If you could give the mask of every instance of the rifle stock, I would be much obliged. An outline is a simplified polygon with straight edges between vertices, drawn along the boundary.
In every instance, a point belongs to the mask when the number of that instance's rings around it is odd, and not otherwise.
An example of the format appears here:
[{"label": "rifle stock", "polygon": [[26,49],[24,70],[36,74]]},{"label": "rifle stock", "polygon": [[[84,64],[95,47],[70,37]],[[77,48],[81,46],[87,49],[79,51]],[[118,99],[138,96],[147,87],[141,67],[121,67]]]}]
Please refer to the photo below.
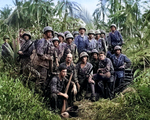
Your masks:
[{"label": "rifle stock", "polygon": [[[73,75],[73,71],[70,77],[67,85],[65,91],[66,95],[68,92],[68,91],[71,81]],[[66,106],[67,100],[65,98],[64,100],[61,113],[65,112],[66,110]]]}]

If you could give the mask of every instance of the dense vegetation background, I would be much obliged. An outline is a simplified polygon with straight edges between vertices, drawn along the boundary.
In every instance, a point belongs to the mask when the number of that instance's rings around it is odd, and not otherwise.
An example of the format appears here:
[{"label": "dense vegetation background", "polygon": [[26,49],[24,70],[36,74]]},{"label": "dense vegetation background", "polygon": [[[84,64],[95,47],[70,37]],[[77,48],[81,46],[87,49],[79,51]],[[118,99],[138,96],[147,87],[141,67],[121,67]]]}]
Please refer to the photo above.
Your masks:
[{"label": "dense vegetation background", "polygon": [[117,24],[118,28],[122,34],[124,39],[125,43],[123,47],[123,53],[127,55],[131,59],[132,63],[132,67],[134,71],[134,83],[128,87],[128,89],[112,100],[105,100],[103,99],[97,102],[93,103],[86,100],[81,101],[76,103],[80,107],[79,118],[77,119],[98,119],[103,120],[108,119],[112,120],[129,119],[133,120],[134,119],[150,119],[150,71],[149,67],[150,63],[150,47],[149,43],[150,39],[150,13],[149,0],[104,0],[99,0],[97,7],[91,17],[88,12],[80,4],[67,0],[59,0],[56,6],[52,0],[45,1],[43,0],[13,0],[16,7],[14,11],[6,5],[1,11],[0,9],[0,46],[3,42],[3,36],[7,34],[10,36],[10,43],[13,48],[14,52],[14,59],[9,61],[11,63],[4,67],[2,61],[0,61],[0,119],[44,119],[42,120],[51,119],[61,119],[59,116],[51,112],[49,107],[42,102],[42,98],[37,95],[34,95],[34,89],[32,89],[32,84],[30,87],[22,84],[22,80],[23,76],[18,76],[18,66],[14,64],[16,60],[17,52],[19,48],[18,43],[18,32],[20,28],[31,31],[34,40],[42,37],[42,31],[43,27],[48,25],[53,27],[54,31],[64,32],[66,29],[72,32],[78,29],[81,24],[86,24],[86,27],[88,30],[93,29],[100,29],[109,32],[109,27],[111,23]]}]

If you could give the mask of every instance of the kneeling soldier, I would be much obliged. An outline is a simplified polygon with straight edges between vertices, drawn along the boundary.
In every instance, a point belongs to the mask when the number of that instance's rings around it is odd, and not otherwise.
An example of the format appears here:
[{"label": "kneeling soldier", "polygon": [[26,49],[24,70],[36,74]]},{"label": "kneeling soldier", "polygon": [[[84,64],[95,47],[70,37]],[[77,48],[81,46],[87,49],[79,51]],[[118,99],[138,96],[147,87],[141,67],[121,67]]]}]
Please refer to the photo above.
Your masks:
[{"label": "kneeling soldier", "polygon": [[[59,72],[58,76],[54,76],[50,82],[50,87],[51,93],[50,98],[51,96],[51,107],[56,110],[57,108],[61,109],[63,106],[63,101],[69,97],[67,93],[65,93],[65,89],[67,85],[68,81],[65,77],[67,74],[67,70],[66,66],[61,65],[59,66],[59,70],[60,74]],[[75,86],[74,82],[71,81],[70,87],[72,88],[72,92],[76,93],[74,92],[77,91],[76,88],[76,84]]]}]

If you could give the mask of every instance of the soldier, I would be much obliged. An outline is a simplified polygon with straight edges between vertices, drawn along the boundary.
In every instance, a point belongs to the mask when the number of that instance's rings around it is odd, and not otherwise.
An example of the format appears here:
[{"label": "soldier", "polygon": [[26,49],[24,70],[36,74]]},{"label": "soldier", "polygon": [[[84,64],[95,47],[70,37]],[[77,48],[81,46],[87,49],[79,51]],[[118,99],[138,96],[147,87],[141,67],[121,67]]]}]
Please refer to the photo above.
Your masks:
[{"label": "soldier", "polygon": [[[67,74],[66,78],[69,79],[73,71],[73,73],[72,81],[75,81],[75,76],[76,78],[75,73],[75,65],[72,60],[72,56],[73,57],[71,53],[69,53],[68,55],[67,53],[66,61],[60,64],[60,67],[62,65],[66,67],[67,69]],[[72,95],[71,99],[70,97],[69,100],[70,104],[73,104],[73,99],[75,102],[75,96]],[[71,91],[69,91],[69,94],[71,94]],[[75,94],[74,93],[74,95],[75,95]]]},{"label": "soldier", "polygon": [[99,32],[101,31],[97,30],[96,30],[95,34],[96,34],[97,45],[96,50],[97,48],[98,52],[104,51],[106,54],[107,51],[105,39],[103,38],[103,34]]},{"label": "soldier", "polygon": [[78,50],[78,54],[79,54],[84,51],[85,51],[86,43],[84,42],[88,39],[86,35],[85,36],[86,28],[83,26],[82,25],[79,29],[80,36],[79,34],[75,39],[74,43],[76,44]]},{"label": "soldier", "polygon": [[54,34],[54,33],[51,27],[47,26],[48,27],[44,27],[43,31],[44,35],[44,38],[43,38],[37,42],[37,48],[36,50],[37,56],[35,61],[33,58],[34,62],[37,62],[37,66],[36,68],[37,70],[40,74],[40,79],[37,80],[37,87],[40,87],[43,91],[44,93],[45,89],[46,84],[47,86],[47,80],[46,82],[48,75],[48,73],[52,73],[54,57],[54,49],[53,44],[51,40],[51,39]]},{"label": "soldier", "polygon": [[93,66],[93,74],[96,74],[98,69],[99,60],[98,55],[98,51],[95,49],[93,49],[91,54],[92,54],[91,62],[90,62]]},{"label": "soldier", "polygon": [[64,62],[66,57],[68,53],[71,53],[73,56],[73,62],[76,63],[77,63],[78,59],[78,54],[76,45],[73,43],[72,44],[73,38],[72,34],[67,34],[66,39],[67,43],[64,50],[64,54],[61,61]]},{"label": "soldier", "polygon": [[53,40],[54,49],[54,53],[55,59],[54,57],[54,62],[53,67],[54,65],[53,70],[53,72],[57,72],[57,68],[59,67],[59,63],[61,58],[63,54],[63,52],[64,51],[60,50],[59,42],[60,43],[59,39],[56,37],[54,37]]},{"label": "soldier", "polygon": [[[106,58],[105,53],[103,51],[99,53],[99,61],[100,59],[99,63],[97,73],[94,77],[93,75],[94,83],[93,88],[94,86],[95,84],[96,86],[96,92],[98,92],[99,93],[101,97],[106,98],[108,98],[109,96],[110,100],[113,96],[113,92],[114,78],[113,73],[114,75],[114,70],[111,60],[108,58]],[[92,89],[92,90],[93,91],[95,89]]]},{"label": "soldier", "polygon": [[[70,97],[66,92],[65,94],[65,89],[67,85],[68,81],[65,77],[67,74],[67,70],[66,66],[60,65],[59,67],[59,71],[60,73],[56,76],[54,76],[50,82],[50,89],[51,95],[50,93],[51,107],[56,110],[57,110],[57,108],[61,109],[62,108],[64,99],[68,99],[68,97]],[[73,81],[72,83],[71,81],[70,88],[72,88],[71,92],[72,90],[72,92],[76,93],[77,89],[76,91],[76,86]]]},{"label": "soldier", "polygon": [[2,51],[1,56],[2,54],[2,59],[5,65],[7,65],[5,63],[11,62],[10,59],[11,61],[13,57],[14,59],[14,53],[11,47],[8,42],[9,38],[10,39],[8,35],[7,35],[3,37],[4,43],[2,46]]},{"label": "soldier", "polygon": [[60,50],[62,50],[63,51],[65,47],[66,43],[64,42],[65,38],[65,37],[63,33],[58,33],[58,37],[60,42],[59,47],[60,45]]},{"label": "soldier", "polygon": [[[82,52],[80,55],[80,61],[76,66],[75,72],[76,76],[75,82],[77,86],[78,91],[77,96],[77,100],[81,100],[85,94],[84,95],[84,91],[87,91],[88,79],[89,81],[92,77],[93,73],[93,67],[91,63],[87,62],[88,58],[89,55],[85,52]],[[95,97],[94,95],[93,97]]]},{"label": "soldier", "polygon": [[85,47],[86,51],[89,55],[90,58],[89,58],[91,61],[91,51],[94,49],[96,49],[97,42],[94,38],[94,31],[92,30],[90,30],[88,34],[89,38],[85,41],[86,45]]},{"label": "soldier", "polygon": [[109,27],[111,27],[111,33],[110,31],[108,41],[109,47],[111,47],[111,51],[113,51],[115,46],[119,45],[120,46],[124,45],[123,44],[123,40],[121,34],[120,35],[119,31],[115,30],[117,29],[117,26],[114,24],[113,24]]},{"label": "soldier", "polygon": [[78,36],[80,34],[78,33],[80,32],[77,31],[73,32],[73,34],[74,38]]},{"label": "soldier", "polygon": [[23,67],[26,67],[27,64],[30,63],[30,55],[31,55],[34,48],[33,42],[31,40],[31,36],[30,32],[25,32],[22,36],[22,37],[25,41],[25,42],[22,46],[20,50],[18,51],[19,57],[21,64],[21,72],[20,70],[21,74],[22,74],[25,68]]},{"label": "soldier", "polygon": [[117,46],[114,48],[115,54],[114,53],[111,57],[112,62],[114,66],[115,74],[116,84],[115,82],[115,87],[117,87],[123,83],[124,81],[125,74],[124,76],[125,69],[130,67],[131,66],[131,62],[125,55],[121,53],[121,47],[119,46]]},{"label": "soldier", "polygon": [[64,33],[65,37],[68,35],[66,34],[71,34],[70,31],[65,31]]}]

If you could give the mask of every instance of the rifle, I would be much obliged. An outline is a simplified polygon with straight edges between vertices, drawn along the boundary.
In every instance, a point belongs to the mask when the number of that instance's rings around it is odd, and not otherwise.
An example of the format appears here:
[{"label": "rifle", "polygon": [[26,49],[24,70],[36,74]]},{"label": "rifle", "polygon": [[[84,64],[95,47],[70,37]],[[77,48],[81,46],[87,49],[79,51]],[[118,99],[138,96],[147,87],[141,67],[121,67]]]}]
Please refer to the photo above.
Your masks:
[{"label": "rifle", "polygon": [[[66,95],[68,92],[68,91],[71,81],[73,75],[73,71],[70,77],[67,85],[65,91]],[[66,110],[66,106],[67,100],[65,98],[64,100],[61,113],[65,112]]]}]

